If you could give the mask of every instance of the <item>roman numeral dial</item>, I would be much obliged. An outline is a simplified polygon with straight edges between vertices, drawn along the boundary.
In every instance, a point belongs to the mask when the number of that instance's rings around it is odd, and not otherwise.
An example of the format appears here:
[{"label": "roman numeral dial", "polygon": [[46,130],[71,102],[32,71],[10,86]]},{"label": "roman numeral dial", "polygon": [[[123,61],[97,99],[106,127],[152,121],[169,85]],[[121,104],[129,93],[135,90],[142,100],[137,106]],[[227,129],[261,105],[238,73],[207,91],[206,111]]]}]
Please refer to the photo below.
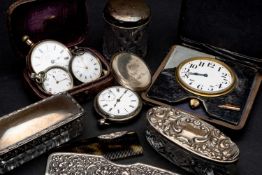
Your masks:
[{"label": "roman numeral dial", "polygon": [[176,69],[176,73],[177,79],[181,86],[192,93],[202,96],[210,96],[208,97],[223,95],[231,91],[236,83],[236,76],[232,69],[227,65],[225,63],[213,58],[205,57],[197,57],[193,58],[190,58],[181,63]]},{"label": "roman numeral dial", "polygon": [[75,55],[72,61],[71,65],[71,69],[72,73],[76,79],[83,83],[86,83],[91,82],[97,79],[101,76],[102,72],[102,67],[100,61],[91,51],[87,50],[83,53]]},{"label": "roman numeral dial", "polygon": [[73,88],[73,80],[71,76],[66,69],[59,67],[52,67],[45,72],[45,76],[44,80],[42,84],[43,88],[47,93],[51,94],[55,94],[66,91],[72,88]]},{"label": "roman numeral dial", "polygon": [[53,40],[46,40],[37,44],[31,49],[30,62],[32,68],[35,73],[38,73],[47,69],[51,67],[58,66],[65,68],[67,71],[69,68],[69,63],[72,57],[71,53],[67,47],[61,43]]},{"label": "roman numeral dial", "polygon": [[126,120],[131,118],[138,114],[138,112],[140,112],[142,105],[141,101],[138,95],[134,92],[128,89],[121,86],[114,86],[104,90],[99,94],[97,95],[96,100],[96,109],[98,113],[102,114],[111,120]]}]

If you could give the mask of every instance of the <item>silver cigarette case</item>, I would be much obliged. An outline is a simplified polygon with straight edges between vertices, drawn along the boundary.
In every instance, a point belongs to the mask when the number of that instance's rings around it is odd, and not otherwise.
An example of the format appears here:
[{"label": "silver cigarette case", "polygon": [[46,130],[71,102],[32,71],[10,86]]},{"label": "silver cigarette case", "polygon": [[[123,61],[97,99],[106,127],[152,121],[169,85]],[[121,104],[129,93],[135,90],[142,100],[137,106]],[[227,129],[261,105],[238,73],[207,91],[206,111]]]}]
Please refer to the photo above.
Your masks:
[{"label": "silver cigarette case", "polygon": [[236,144],[232,142],[230,138],[226,136],[220,131],[211,125],[197,118],[192,115],[174,108],[168,107],[154,107],[147,112],[147,123],[146,138],[149,143],[158,153],[176,165],[191,173],[199,175],[231,175],[235,173],[236,168],[235,164],[239,158],[239,150]]},{"label": "silver cigarette case", "polygon": [[178,174],[149,165],[139,163],[128,165],[122,165],[116,164],[108,160],[101,156],[85,154],[65,153],[54,153],[49,156],[46,169],[46,175],[103,175],[178,175]]},{"label": "silver cigarette case", "polygon": [[0,174],[7,172],[40,155],[55,147],[60,145],[79,135],[82,129],[82,124],[81,119],[84,112],[83,108],[68,94],[61,94],[50,97],[31,105],[4,116],[0,117]]}]

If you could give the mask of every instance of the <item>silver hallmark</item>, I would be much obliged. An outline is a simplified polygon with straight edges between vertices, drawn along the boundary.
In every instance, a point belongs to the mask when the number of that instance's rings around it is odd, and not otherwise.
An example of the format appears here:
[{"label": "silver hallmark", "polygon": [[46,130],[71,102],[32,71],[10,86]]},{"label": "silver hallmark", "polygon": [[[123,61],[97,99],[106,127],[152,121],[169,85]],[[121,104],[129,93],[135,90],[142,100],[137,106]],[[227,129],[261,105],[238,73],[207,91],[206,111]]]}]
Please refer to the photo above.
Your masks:
[{"label": "silver hallmark", "polygon": [[156,151],[175,164],[191,172],[198,174],[213,174],[220,175],[231,174],[232,166],[239,158],[239,150],[236,144],[232,142],[230,138],[226,136],[220,131],[211,125],[189,114],[171,107],[156,107],[149,110],[147,114],[148,126],[146,133],[147,140]]},{"label": "silver hallmark", "polygon": [[178,174],[158,168],[152,166],[139,163],[134,164],[130,165],[118,165],[108,160],[101,156],[91,155],[85,154],[63,153],[54,153],[49,156],[46,171],[46,175],[57,175],[64,174],[71,175],[75,174],[88,175],[178,175]]}]

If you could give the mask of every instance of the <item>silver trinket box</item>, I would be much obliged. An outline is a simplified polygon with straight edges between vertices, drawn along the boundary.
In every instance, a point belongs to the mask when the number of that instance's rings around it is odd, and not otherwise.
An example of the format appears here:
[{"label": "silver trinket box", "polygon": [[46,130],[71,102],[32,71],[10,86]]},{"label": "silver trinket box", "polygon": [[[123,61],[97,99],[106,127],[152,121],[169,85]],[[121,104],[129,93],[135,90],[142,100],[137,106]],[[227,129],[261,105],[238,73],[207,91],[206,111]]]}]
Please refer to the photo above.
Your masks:
[{"label": "silver trinket box", "polygon": [[191,173],[199,175],[231,175],[235,173],[236,166],[235,165],[239,157],[239,150],[236,144],[232,142],[230,138],[226,136],[220,131],[211,125],[189,114],[171,107],[154,107],[147,112],[147,122],[146,138],[149,143],[158,153],[176,165]]},{"label": "silver trinket box", "polygon": [[54,153],[49,156],[47,164],[46,173],[45,175],[62,175],[60,174],[74,175],[78,174],[85,175],[178,175],[178,174],[148,165],[143,164],[139,163],[128,165],[119,165],[112,162],[108,160],[101,156],[85,154],[63,153]]},{"label": "silver trinket box", "polygon": [[4,116],[0,117],[0,174],[3,174],[44,153],[55,147],[60,145],[79,135],[82,130],[82,124],[81,120],[84,112],[83,108],[68,94],[60,94],[48,98]]},{"label": "silver trinket box", "polygon": [[104,56],[105,54],[109,60],[115,53],[122,52],[131,52],[141,57],[145,57],[147,52],[147,24],[149,23],[151,14],[150,13],[150,9],[144,0],[108,0],[106,5],[104,9],[104,19],[106,23],[104,35],[103,50]]}]

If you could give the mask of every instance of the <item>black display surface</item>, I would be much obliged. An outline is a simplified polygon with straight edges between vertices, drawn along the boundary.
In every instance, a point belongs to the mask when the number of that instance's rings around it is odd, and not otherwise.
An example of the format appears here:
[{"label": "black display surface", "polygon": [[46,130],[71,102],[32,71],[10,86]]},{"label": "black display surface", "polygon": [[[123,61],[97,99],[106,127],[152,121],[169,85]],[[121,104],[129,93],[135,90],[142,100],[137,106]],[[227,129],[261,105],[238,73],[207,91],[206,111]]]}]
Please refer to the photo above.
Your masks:
[{"label": "black display surface", "polygon": [[[15,56],[9,42],[7,30],[5,26],[6,19],[5,12],[11,1],[3,0],[0,6],[0,41],[1,45],[0,52],[0,116],[4,115],[27,105],[31,104],[36,101],[31,96],[29,92],[24,88],[22,76],[22,72],[24,65],[24,60]],[[149,37],[148,54],[145,61],[149,66],[152,72],[154,72],[173,44],[177,43],[178,39],[177,33],[181,0],[147,0],[152,10],[152,20],[149,26]],[[227,135],[231,137],[233,141],[237,143],[240,149],[240,160],[238,163],[238,175],[262,175],[262,125],[262,107],[262,93],[259,92],[245,128],[240,131],[231,131],[222,129]],[[138,134],[144,149],[144,155],[116,162],[128,164],[138,162],[154,165],[168,170],[180,172],[182,174],[187,174],[160,156],[147,144],[144,136],[146,119],[145,114],[149,107],[145,106],[142,112],[135,121],[127,125],[112,126],[106,129],[99,129],[97,125],[96,118],[93,108],[93,99],[87,99],[82,105],[86,111],[86,116],[84,122],[84,131],[81,138],[87,138],[114,131],[127,130],[136,131]],[[89,36],[90,42],[88,46],[96,49],[102,52],[102,40],[104,24],[102,13],[105,2],[104,0],[88,0],[89,8],[89,17],[90,25]],[[44,174],[47,160],[49,152],[21,166],[8,174],[21,175],[39,175]]]}]

